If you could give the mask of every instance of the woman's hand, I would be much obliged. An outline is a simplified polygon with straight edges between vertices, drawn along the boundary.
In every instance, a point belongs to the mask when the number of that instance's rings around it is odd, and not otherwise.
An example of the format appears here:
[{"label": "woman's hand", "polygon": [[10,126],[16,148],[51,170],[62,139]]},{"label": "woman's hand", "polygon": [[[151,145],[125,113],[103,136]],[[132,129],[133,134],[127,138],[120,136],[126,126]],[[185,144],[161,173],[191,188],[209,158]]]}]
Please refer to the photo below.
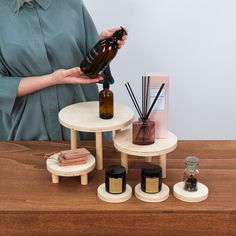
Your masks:
[{"label": "woman's hand", "polygon": [[60,69],[56,71],[51,74],[51,77],[53,81],[53,84],[87,84],[96,83],[104,79],[100,76],[96,78],[92,79],[84,75],[80,68],[78,67],[74,67],[76,68],[66,69]]},{"label": "woman's hand", "polygon": [[50,74],[41,76],[29,77],[22,78],[19,84],[17,96],[19,97],[24,96],[48,87],[60,84],[87,84],[96,83],[103,79],[101,76],[98,77],[94,79],[90,79],[90,78],[84,75],[79,67],[74,67],[76,68],[68,69],[60,69]]},{"label": "woman's hand", "polygon": [[[101,31],[100,38],[101,39],[105,39],[111,37],[115,32],[116,31],[120,29],[120,27],[115,27],[117,28],[113,28],[103,31],[102,33]],[[126,35],[122,37],[122,40],[118,40],[118,45],[120,49],[125,43],[125,42],[128,38],[128,36]],[[127,31],[129,31],[126,28],[124,29]]]}]

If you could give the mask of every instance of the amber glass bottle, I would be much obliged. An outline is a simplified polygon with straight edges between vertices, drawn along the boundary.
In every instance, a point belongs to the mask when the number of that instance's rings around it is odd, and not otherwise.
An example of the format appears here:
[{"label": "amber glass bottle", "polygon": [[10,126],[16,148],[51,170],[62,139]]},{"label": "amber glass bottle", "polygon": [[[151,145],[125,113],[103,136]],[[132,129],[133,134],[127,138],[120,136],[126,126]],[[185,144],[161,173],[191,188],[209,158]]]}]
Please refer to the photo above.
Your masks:
[{"label": "amber glass bottle", "polygon": [[109,119],[113,118],[114,111],[113,102],[113,92],[109,89],[109,85],[107,82],[103,84],[103,89],[99,94],[99,114],[100,118],[105,119]]},{"label": "amber glass bottle", "polygon": [[95,78],[103,72],[108,66],[112,60],[113,60],[117,53],[119,48],[117,42],[119,40],[121,40],[124,35],[128,35],[125,29],[121,27],[121,29],[115,32],[112,37],[105,39],[99,41],[81,63],[80,65],[82,72],[86,75],[91,78]]}]

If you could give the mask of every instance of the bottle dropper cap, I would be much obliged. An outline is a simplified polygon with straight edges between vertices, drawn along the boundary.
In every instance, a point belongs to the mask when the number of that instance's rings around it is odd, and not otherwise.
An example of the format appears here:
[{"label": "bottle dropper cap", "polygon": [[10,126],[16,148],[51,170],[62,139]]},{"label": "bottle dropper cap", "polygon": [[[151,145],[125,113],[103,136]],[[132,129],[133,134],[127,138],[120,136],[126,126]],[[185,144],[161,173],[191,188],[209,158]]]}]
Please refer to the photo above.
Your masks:
[{"label": "bottle dropper cap", "polygon": [[122,26],[121,29],[116,31],[113,35],[113,37],[114,37],[118,40],[122,40],[122,37],[129,34],[127,32]]},{"label": "bottle dropper cap", "polygon": [[104,79],[103,87],[104,89],[107,88],[109,89],[110,86],[107,80],[108,79]]}]

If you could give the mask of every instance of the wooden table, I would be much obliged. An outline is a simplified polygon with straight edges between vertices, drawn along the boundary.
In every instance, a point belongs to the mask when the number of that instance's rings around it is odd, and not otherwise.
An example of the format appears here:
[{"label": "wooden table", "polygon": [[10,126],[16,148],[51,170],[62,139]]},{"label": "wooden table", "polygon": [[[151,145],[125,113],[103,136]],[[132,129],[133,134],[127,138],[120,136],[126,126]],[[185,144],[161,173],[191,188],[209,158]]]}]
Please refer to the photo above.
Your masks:
[{"label": "wooden table", "polygon": [[[16,142],[12,143],[4,142],[0,143],[0,236],[7,236],[15,235],[19,236],[54,235],[113,235],[135,235],[139,236],[148,235],[204,236],[219,235],[223,236],[236,235],[236,190],[235,186],[236,168],[236,141],[179,141],[177,149],[168,155],[167,164],[167,177],[164,182],[171,188],[178,181],[182,179],[184,163],[184,157],[191,154],[200,157],[200,181],[206,184],[210,191],[209,197],[206,201],[194,204],[182,202],[174,198],[172,193],[167,201],[154,204],[141,202],[133,196],[129,201],[121,204],[111,204],[103,202],[96,197],[96,187],[104,181],[104,171],[94,170],[89,177],[91,182],[86,186],[80,185],[78,178],[62,178],[59,184],[52,184],[50,172],[46,172],[44,154],[70,148],[69,143],[51,142]],[[144,161],[134,157],[130,162],[127,181],[133,187],[139,182],[140,168]],[[119,155],[110,142],[104,142],[104,156],[105,166],[120,163]],[[93,154],[96,152],[94,142],[79,142],[79,146],[86,146]]]}]

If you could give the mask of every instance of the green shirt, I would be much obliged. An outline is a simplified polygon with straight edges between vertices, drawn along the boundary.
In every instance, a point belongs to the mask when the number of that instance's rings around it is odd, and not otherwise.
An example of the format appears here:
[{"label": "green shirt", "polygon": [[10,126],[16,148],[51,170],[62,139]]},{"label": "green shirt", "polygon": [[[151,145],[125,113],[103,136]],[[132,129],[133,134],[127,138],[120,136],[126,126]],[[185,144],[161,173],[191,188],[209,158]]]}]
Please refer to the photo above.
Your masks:
[{"label": "green shirt", "polygon": [[[85,85],[81,84],[75,85],[59,85],[47,88],[23,97],[16,97],[20,80],[24,77],[45,75],[62,68],[66,69],[79,66],[88,51],[94,46],[98,39],[98,35],[94,24],[82,0],[35,0],[30,4],[26,2],[17,13],[13,4],[14,0],[1,0],[0,3],[0,140],[69,140],[69,130],[61,126],[58,121],[58,112],[63,108],[73,103],[98,100],[98,88],[96,84]],[[94,133],[79,133],[79,139],[94,139]]]}]

